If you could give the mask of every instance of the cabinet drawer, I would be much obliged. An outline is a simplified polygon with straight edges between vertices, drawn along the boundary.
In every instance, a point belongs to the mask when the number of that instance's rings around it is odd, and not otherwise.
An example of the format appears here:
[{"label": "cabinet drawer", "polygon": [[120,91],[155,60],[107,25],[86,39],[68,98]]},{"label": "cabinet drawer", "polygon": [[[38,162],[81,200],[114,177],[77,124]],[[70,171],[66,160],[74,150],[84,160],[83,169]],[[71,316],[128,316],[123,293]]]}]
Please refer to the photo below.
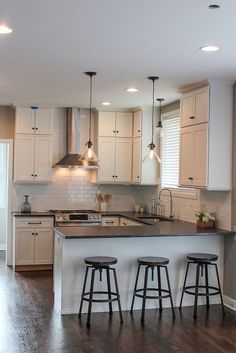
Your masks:
[{"label": "cabinet drawer", "polygon": [[102,220],[102,226],[119,226],[119,217],[103,217]]},{"label": "cabinet drawer", "polygon": [[21,217],[23,218],[17,218],[15,222],[16,229],[17,228],[26,228],[31,227],[29,228],[36,227],[50,227],[48,228],[53,227],[53,217],[46,217],[42,218],[38,217],[29,217],[25,218]]}]

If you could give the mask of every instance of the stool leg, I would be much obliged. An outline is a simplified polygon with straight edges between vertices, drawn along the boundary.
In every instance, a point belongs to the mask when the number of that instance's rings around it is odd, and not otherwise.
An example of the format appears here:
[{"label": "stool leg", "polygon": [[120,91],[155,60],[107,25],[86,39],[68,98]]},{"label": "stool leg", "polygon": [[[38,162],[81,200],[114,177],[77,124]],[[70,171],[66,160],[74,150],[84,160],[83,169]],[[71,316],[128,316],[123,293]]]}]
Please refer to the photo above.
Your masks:
[{"label": "stool leg", "polygon": [[209,308],[209,288],[208,273],[208,265],[209,264],[205,263],[205,277],[206,293],[206,307]]},{"label": "stool leg", "polygon": [[[111,292],[110,275],[110,271],[109,273],[110,270],[109,267],[107,268],[106,269],[107,279],[108,295],[109,300],[111,300],[112,299]],[[111,316],[112,314],[112,303],[113,302],[109,301],[109,312]]]},{"label": "stool leg", "polygon": [[200,265],[198,262],[196,272],[196,278],[195,291],[194,308],[194,315],[193,313],[194,318],[197,318],[197,312],[198,296],[199,283],[200,269]]},{"label": "stool leg", "polygon": [[95,273],[96,269],[94,268],[92,271],[91,281],[90,288],[89,303],[88,310],[87,323],[87,327],[91,326],[90,325],[91,312],[92,306],[93,293],[94,285],[94,281]]},{"label": "stool leg", "polygon": [[220,295],[222,310],[224,316],[225,314],[224,306],[223,302],[223,298],[221,288],[219,277],[218,268],[217,264],[212,264],[215,266],[217,278]]},{"label": "stool leg", "polygon": [[182,307],[182,303],[185,290],[187,277],[189,269],[190,261],[189,263],[188,261],[186,270],[185,275],[184,282],[182,291],[180,305],[179,304],[179,309],[180,311]]},{"label": "stool leg", "polygon": [[167,281],[169,293],[170,295],[170,299],[172,311],[173,318],[175,318],[175,313],[173,303],[171,288],[170,283],[169,277],[168,270],[167,266],[164,266],[165,268]]},{"label": "stool leg", "polygon": [[132,301],[130,313],[132,314],[133,312],[133,308],[136,294],[137,286],[139,277],[140,267],[140,263],[138,266],[136,277],[134,289]]},{"label": "stool leg", "polygon": [[116,277],[116,272],[115,268],[112,268],[114,276],[114,279],[116,291],[118,303],[119,312],[120,316],[120,322],[123,323],[123,317],[121,308],[120,297],[118,286],[117,275]]},{"label": "stool leg", "polygon": [[148,271],[149,267],[147,266],[146,265],[145,272],[144,282],[143,295],[142,310],[141,317],[141,321],[144,322],[145,318],[145,313],[146,297],[147,290],[148,276]]},{"label": "stool leg", "polygon": [[[160,266],[157,266],[157,272],[158,286],[158,290],[159,298],[162,294],[161,289],[162,289],[161,284],[161,279]],[[162,300],[160,297],[159,302],[159,309],[161,313],[163,309],[162,306]]]},{"label": "stool leg", "polygon": [[87,265],[86,269],[84,281],[82,292],[81,297],[80,307],[78,317],[81,317],[82,310],[84,299],[84,295],[86,287],[87,281],[87,279],[89,267]]}]

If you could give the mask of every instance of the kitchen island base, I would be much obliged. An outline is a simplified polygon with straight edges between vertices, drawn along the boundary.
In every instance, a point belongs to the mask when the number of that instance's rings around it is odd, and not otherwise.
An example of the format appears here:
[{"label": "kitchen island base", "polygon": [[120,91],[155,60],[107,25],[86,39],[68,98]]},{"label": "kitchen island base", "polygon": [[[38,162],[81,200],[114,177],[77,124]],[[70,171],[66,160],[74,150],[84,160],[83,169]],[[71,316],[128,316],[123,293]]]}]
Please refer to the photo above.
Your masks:
[{"label": "kitchen island base", "polygon": [[[189,253],[198,252],[213,253],[219,256],[218,266],[221,283],[223,279],[223,269],[224,237],[219,235],[192,236],[144,237],[118,238],[84,238],[66,239],[55,231],[54,252],[54,292],[55,306],[61,314],[77,314],[79,310],[82,289],[85,270],[84,258],[91,256],[112,256],[118,258],[118,262],[116,266],[120,292],[122,310],[130,310],[137,267],[137,258],[144,256],[160,256],[169,258],[170,262],[168,266],[174,306],[178,308],[187,263],[186,256]],[[105,312],[109,311],[109,305],[98,303],[93,305],[93,312]],[[158,300],[147,300],[146,308],[158,308]],[[182,306],[189,306],[193,305],[193,298],[190,296],[185,296]],[[216,285],[215,276],[209,271],[209,281],[214,286]],[[134,310],[141,309],[142,300],[138,298],[135,303]],[[95,286],[96,290],[102,290],[103,283],[96,281]],[[209,304],[215,304],[220,302],[218,297],[212,297]],[[195,273],[194,270],[188,274],[193,283],[195,280]],[[163,307],[170,307],[169,299],[163,300]],[[205,304],[205,298],[199,298],[199,305]],[[113,303],[113,310],[118,311],[117,303]],[[155,282],[150,281],[149,286],[154,286]],[[166,286],[165,278],[163,276],[163,285]],[[86,304],[83,309],[83,312],[87,312]],[[204,281],[204,277],[201,277],[200,283]]]}]

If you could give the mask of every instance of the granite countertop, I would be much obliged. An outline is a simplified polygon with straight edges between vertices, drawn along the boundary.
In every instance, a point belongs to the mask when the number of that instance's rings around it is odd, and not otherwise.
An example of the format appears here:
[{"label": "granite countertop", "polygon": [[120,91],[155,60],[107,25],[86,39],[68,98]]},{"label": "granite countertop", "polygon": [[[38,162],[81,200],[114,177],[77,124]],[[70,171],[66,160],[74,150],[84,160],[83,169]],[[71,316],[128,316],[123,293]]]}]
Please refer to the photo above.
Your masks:
[{"label": "granite countertop", "polygon": [[[66,239],[93,238],[118,238],[141,237],[157,237],[180,236],[204,236],[208,235],[212,236],[219,235],[233,235],[236,233],[230,231],[214,228],[216,229],[197,229],[196,224],[179,220],[169,221],[158,221],[155,223],[151,221],[142,219],[143,225],[139,226],[112,226],[108,227],[96,226],[68,227],[55,227],[54,229],[57,233],[59,235]],[[142,221],[137,217],[141,217],[145,216],[148,217],[153,215],[146,213],[141,214],[132,212],[107,212],[101,214],[104,216],[123,216],[135,221]]]},{"label": "granite countertop", "polygon": [[54,215],[48,211],[41,211],[28,213],[16,212],[15,211],[11,214],[15,217],[54,217]]}]

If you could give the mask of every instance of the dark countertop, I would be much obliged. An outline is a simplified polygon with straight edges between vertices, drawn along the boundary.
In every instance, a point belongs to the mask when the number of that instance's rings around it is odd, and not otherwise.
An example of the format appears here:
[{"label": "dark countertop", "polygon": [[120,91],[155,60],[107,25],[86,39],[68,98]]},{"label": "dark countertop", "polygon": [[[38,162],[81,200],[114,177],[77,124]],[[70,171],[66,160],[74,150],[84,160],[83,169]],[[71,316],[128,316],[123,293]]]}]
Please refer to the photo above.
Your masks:
[{"label": "dark countertop", "polygon": [[[219,235],[223,236],[226,235],[234,235],[235,232],[219,229],[201,229],[196,227],[196,224],[179,220],[169,221],[158,221],[152,224],[148,221],[143,219],[144,224],[140,226],[112,226],[108,227],[96,226],[70,227],[55,227],[54,230],[60,235],[66,239],[93,238],[118,238],[141,237],[158,237],[181,236],[204,236],[208,235],[212,236]],[[120,216],[129,218],[136,221],[141,221],[138,217],[147,216],[153,216],[153,215],[146,213],[141,214],[132,212],[107,212],[101,214],[104,216]]]},{"label": "dark countertop", "polygon": [[12,212],[12,215],[15,217],[54,217],[54,215],[52,213],[48,212],[34,212],[28,213],[16,212]]}]

